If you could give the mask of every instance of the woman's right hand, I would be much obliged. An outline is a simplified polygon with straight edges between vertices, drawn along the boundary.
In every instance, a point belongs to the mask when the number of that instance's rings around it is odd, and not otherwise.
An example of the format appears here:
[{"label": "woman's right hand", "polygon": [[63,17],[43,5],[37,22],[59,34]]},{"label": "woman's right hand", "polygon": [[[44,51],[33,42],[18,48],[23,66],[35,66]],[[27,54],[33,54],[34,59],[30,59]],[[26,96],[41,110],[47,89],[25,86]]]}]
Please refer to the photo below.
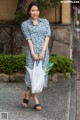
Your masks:
[{"label": "woman's right hand", "polygon": [[39,60],[38,55],[36,55],[33,51],[31,54],[33,58],[35,61],[38,60]]}]

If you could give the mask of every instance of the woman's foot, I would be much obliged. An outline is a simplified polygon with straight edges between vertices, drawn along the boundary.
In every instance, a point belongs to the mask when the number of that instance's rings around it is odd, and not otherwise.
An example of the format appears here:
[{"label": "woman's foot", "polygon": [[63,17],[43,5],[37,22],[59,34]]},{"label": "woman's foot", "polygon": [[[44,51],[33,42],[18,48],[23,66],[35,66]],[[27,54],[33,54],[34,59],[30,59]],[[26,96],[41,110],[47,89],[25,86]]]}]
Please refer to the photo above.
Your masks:
[{"label": "woman's foot", "polygon": [[23,102],[22,103],[23,107],[27,108],[28,106],[29,100],[28,100],[24,98],[23,97]]},{"label": "woman's foot", "polygon": [[26,93],[26,90],[23,94],[23,99],[22,103],[23,107],[27,108],[28,106],[29,100],[31,96],[31,95],[30,91],[27,91]]},{"label": "woman's foot", "polygon": [[40,111],[42,110],[41,104],[35,104],[34,107],[35,110]]},{"label": "woman's foot", "polygon": [[34,102],[34,109],[39,111],[43,109],[42,108],[40,104],[39,103],[39,99],[38,101],[37,95],[33,94],[32,95]]}]

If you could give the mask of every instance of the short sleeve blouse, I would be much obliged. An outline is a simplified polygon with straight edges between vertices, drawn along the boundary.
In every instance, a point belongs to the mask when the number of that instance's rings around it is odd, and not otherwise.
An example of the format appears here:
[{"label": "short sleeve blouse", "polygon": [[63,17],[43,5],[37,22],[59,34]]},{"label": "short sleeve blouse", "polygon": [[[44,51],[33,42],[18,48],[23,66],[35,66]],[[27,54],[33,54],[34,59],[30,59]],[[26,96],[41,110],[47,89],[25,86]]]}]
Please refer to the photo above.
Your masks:
[{"label": "short sleeve blouse", "polygon": [[[45,39],[46,36],[50,36],[51,34],[50,26],[48,20],[46,19],[38,18],[38,25],[37,26],[32,24],[32,22],[31,18],[25,21],[21,24],[21,29],[23,33],[24,37],[25,35],[26,40],[33,39],[34,39],[34,35],[32,38],[33,33],[36,37],[40,35],[40,39],[43,38]],[[35,31],[36,28],[36,33]],[[42,32],[43,30],[43,34]],[[35,28],[35,26],[36,26],[36,27]],[[41,33],[42,33],[42,34],[41,35]]]}]

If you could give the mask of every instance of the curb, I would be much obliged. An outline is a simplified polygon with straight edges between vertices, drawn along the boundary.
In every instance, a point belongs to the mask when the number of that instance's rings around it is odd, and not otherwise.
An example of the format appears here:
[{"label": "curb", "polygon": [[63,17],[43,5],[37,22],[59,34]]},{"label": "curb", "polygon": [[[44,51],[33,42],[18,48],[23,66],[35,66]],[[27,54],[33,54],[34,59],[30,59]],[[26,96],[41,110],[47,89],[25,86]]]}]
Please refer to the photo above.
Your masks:
[{"label": "curb", "polygon": [[[0,75],[0,82],[24,82],[24,80],[25,74],[23,73],[15,73],[11,75],[6,74],[2,73]],[[52,75],[50,73],[49,76],[49,81],[53,82],[65,80],[71,80],[72,79],[70,73],[67,73],[66,75],[68,77],[65,77],[65,75],[63,73],[56,73]]]},{"label": "curb", "polygon": [[76,75],[74,75],[72,76],[71,87],[71,96],[70,105],[70,109],[69,120],[76,120],[77,118],[76,119],[77,108],[76,110],[77,104],[77,97],[76,99],[77,93],[77,81],[76,83],[77,78]]}]

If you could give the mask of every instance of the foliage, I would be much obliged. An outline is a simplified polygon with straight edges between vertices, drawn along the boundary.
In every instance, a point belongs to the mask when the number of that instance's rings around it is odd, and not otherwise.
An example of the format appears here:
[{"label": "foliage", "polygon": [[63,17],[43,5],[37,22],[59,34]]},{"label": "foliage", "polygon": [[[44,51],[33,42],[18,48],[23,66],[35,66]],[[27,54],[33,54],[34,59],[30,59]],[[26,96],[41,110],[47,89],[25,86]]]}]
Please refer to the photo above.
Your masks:
[{"label": "foliage", "polygon": [[0,73],[12,74],[18,72],[24,72],[25,60],[25,55],[23,54],[19,55],[0,55]]},{"label": "foliage", "polygon": [[72,64],[72,60],[68,57],[64,56],[50,56],[50,61],[55,63],[54,64],[54,65],[50,71],[51,74],[52,72],[52,74],[57,72],[62,73],[64,73],[66,75],[67,72],[70,72],[72,75],[74,73],[74,69]]},{"label": "foliage", "polygon": [[[18,72],[19,73],[24,73],[25,71],[25,67],[26,55],[25,54],[21,54],[19,55],[0,55],[0,73],[11,74]],[[54,62],[54,65],[50,71],[49,74],[51,74],[58,73],[56,72],[67,74],[65,73],[70,72],[72,75],[74,72],[74,70],[72,64],[72,60],[70,58],[63,56],[50,56],[50,62]]]},{"label": "foliage", "polygon": [[19,24],[21,23],[29,17],[27,10],[27,8],[21,8],[20,10],[15,13],[15,16],[14,21]]}]

